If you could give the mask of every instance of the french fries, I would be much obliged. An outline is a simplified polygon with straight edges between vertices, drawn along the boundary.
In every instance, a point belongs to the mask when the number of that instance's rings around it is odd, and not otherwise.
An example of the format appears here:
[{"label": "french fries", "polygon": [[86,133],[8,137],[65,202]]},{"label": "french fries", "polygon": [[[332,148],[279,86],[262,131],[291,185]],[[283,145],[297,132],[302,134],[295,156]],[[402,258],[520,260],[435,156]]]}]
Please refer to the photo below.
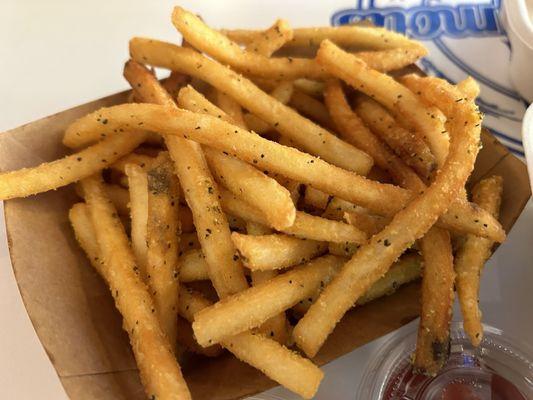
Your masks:
[{"label": "french fries", "polygon": [[187,41],[199,50],[208,54],[220,62],[230,65],[238,71],[260,77],[290,79],[305,77],[310,78],[322,78],[327,74],[312,59],[292,58],[270,58],[254,52],[243,50],[235,43],[222,34],[210,28],[198,17],[180,7],[175,7],[172,16],[172,21],[174,25]]},{"label": "french fries", "polygon": [[147,259],[148,247],[147,243],[148,205],[148,176],[145,170],[137,164],[126,164],[125,168],[125,172],[128,179],[128,189],[130,194],[129,199],[129,203],[131,226],[131,246],[139,267],[142,279],[146,282],[147,270]]},{"label": "french fries", "polygon": [[245,235],[234,232],[232,235],[232,239],[239,253],[244,265],[253,271],[264,271],[287,268],[291,266],[305,262],[325,252],[327,248],[326,243],[309,240],[305,240],[280,234],[260,235]]},{"label": "french fries", "polygon": [[[457,292],[464,320],[464,328],[474,346],[478,346],[483,338],[483,328],[481,322],[481,314],[478,304],[478,295],[479,291],[480,275],[484,264],[489,257],[493,242],[487,239],[477,237],[468,234],[464,243],[460,248],[456,256],[455,263],[455,269],[457,274],[456,281]],[[501,177],[497,176],[493,176],[479,182],[472,190],[473,201],[481,207],[492,213],[496,217],[498,218],[503,188],[503,181]]]},{"label": "french fries", "polygon": [[[67,156],[61,159],[30,168],[24,168],[16,171],[0,173],[0,199],[5,200],[20,197],[24,197],[56,189],[85,178],[104,169],[132,151],[146,139],[145,133],[131,132],[118,132],[110,137],[105,137],[102,141],[76,153]],[[99,123],[104,124],[108,122],[100,119]]]},{"label": "french fries", "polygon": [[155,312],[155,307],[146,287],[141,281],[133,254],[130,249],[127,237],[121,224],[116,215],[116,211],[105,193],[105,189],[98,177],[85,178],[82,184],[91,219],[98,244],[99,253],[104,265],[99,269],[109,287],[115,301],[116,306],[123,316],[124,328],[128,333],[146,393],[148,397],[154,396],[164,399],[191,399],[190,394],[168,340],[161,328]]},{"label": "french fries", "polygon": [[302,299],[307,297],[317,291],[324,276],[331,274],[330,270],[339,268],[346,260],[333,256],[324,256],[297,267],[292,270],[244,291],[220,301],[196,314],[193,324],[193,329],[198,342],[202,345],[217,343],[229,336],[257,327],[270,318],[291,307]]},{"label": "french fries", "polygon": [[179,286],[178,242],[180,233],[180,224],[178,210],[178,184],[173,174],[173,168],[170,160],[167,155],[161,158],[160,162],[152,167],[147,173],[148,205],[146,236],[146,280],[152,296],[161,327],[174,349],[177,339],[177,325]]},{"label": "french fries", "polygon": [[216,91],[216,102],[218,107],[229,116],[230,120],[236,125],[243,129],[247,129],[247,127],[243,117],[243,113],[240,105],[227,95],[220,91]]},{"label": "french fries", "polygon": [[313,97],[298,90],[294,90],[290,100],[289,105],[304,115],[308,117],[322,126],[330,129],[334,127],[333,123],[327,109],[323,103]]},{"label": "french fries", "polygon": [[458,82],[457,87],[461,92],[465,97],[466,95],[467,100],[474,100],[478,97],[480,92],[480,88],[476,81],[471,77],[469,76],[462,81]]},{"label": "french fries", "polygon": [[304,203],[315,208],[323,210],[327,207],[330,197],[329,195],[312,187],[313,186],[306,186],[304,194]]},{"label": "french fries", "polygon": [[[133,89],[126,104],[103,108],[78,119],[67,128],[62,142],[76,153],[29,169],[0,173],[0,199],[24,197],[76,183],[76,191],[86,202],[73,205],[68,214],[76,239],[109,288],[129,338],[147,396],[152,399],[179,400],[192,398],[176,358],[186,350],[213,358],[225,350],[303,398],[314,397],[324,373],[308,359],[284,346],[295,345],[307,356],[314,357],[342,317],[350,309],[395,292],[398,287],[422,277],[422,311],[413,361],[415,372],[435,375],[445,363],[449,350],[449,328],[456,284],[467,332],[474,347],[482,340],[481,314],[478,307],[479,275],[494,243],[504,241],[505,233],[498,221],[503,181],[498,177],[487,178],[473,187],[473,203],[468,202],[465,187],[478,153],[482,117],[474,103],[480,88],[471,77],[454,86],[440,79],[406,74],[395,79],[384,72],[404,67],[428,53],[421,44],[380,28],[356,26],[293,29],[281,18],[265,31],[215,31],[192,13],[175,6],[171,20],[183,37],[182,46],[143,38],[132,38],[124,75]],[[172,74],[162,82],[143,64],[170,69]],[[461,236],[454,268],[450,235]],[[316,58],[296,58],[289,55],[315,53]],[[345,83],[361,93],[343,92]]]},{"label": "french fries", "polygon": [[[185,199],[192,212],[194,222],[208,267],[210,278],[220,297],[241,291],[248,286],[239,260],[234,258],[235,251],[230,238],[230,230],[225,216],[222,212],[218,200],[217,187],[209,171],[203,154],[199,145],[184,138],[170,136],[165,138],[178,177],[185,194]],[[126,77],[144,98],[165,105],[170,109],[177,108],[174,102],[159,84],[155,78],[142,66],[133,62],[128,62],[125,67],[124,73]]]},{"label": "french fries", "polygon": [[[349,242],[360,243],[366,240],[366,235],[355,227],[338,221],[334,221],[319,217],[313,216],[304,212],[297,211],[294,223],[291,227],[283,230],[283,232],[304,239],[308,239],[317,241],[340,242]],[[227,191],[221,189],[221,204],[224,211],[232,215],[235,215],[246,220],[264,225],[268,224],[266,218],[257,210]]]},{"label": "french fries", "polygon": [[401,211],[396,214],[390,224],[377,234],[373,236],[367,244],[363,245],[326,288],[293,330],[293,336],[297,345],[309,356],[314,356],[344,314],[368,289],[371,285],[382,277],[403,251],[430,229],[439,216],[443,214],[449,206],[449,202],[457,197],[471,172],[479,149],[480,126],[481,118],[475,105],[470,102],[456,103],[457,90],[446,86],[441,93],[454,116],[450,126],[451,141],[449,155],[434,182],[426,189],[424,193],[412,201]]},{"label": "french fries", "polygon": [[[258,331],[266,336],[271,338],[282,344],[286,343],[289,336],[288,327],[288,323],[285,312],[282,312],[266,320],[263,324],[257,328]],[[268,270],[264,271],[258,270],[256,271],[251,271],[252,286],[255,286],[271,279],[278,275],[277,270]],[[246,228],[248,235],[267,235],[272,232],[269,228],[262,225],[251,222],[248,223]]]},{"label": "french fries", "polygon": [[441,120],[435,117],[431,110],[418,100],[415,94],[389,76],[370,68],[360,59],[343,51],[331,42],[325,40],[321,45],[317,55],[317,61],[333,75],[344,80],[357,90],[375,99],[396,115],[400,115],[405,122],[426,140],[438,163],[442,164],[448,152],[448,142],[447,133]]},{"label": "french fries", "polygon": [[360,98],[357,99],[354,109],[357,114],[370,129],[374,134],[378,136],[393,149],[398,156],[408,165],[414,169],[424,181],[429,181],[437,167],[434,157],[426,143],[417,136],[397,123],[387,110],[374,100],[370,98]]},{"label": "french fries", "polygon": [[[234,193],[240,196],[246,201],[261,210],[274,228],[281,229],[293,225],[296,211],[289,192],[273,179],[249,165],[229,155],[206,147],[205,152],[209,164],[215,172],[215,176],[229,189]],[[191,87],[186,87],[179,92],[178,99],[178,104],[185,109],[218,117],[231,122],[231,117],[226,115]]]},{"label": "french fries", "polygon": [[[419,256],[414,254],[404,254],[395,262],[384,276],[374,284],[370,288],[357,302],[356,305],[362,305],[382,297],[393,294],[401,286],[420,278],[422,263]],[[298,314],[303,315],[316,300],[322,290],[332,279],[337,271],[332,271],[332,274],[324,277],[323,281],[324,285],[321,284],[319,290],[312,295],[298,302],[292,309]]]},{"label": "french fries", "polygon": [[[257,135],[244,131],[217,118],[195,114],[184,110],[173,110],[159,106],[146,104],[125,104],[102,109],[79,119],[68,128],[69,133],[82,135],[86,132],[94,132],[100,128],[97,118],[107,118],[110,124],[117,127],[141,123],[144,127],[170,135],[185,137],[236,155],[241,159],[254,164],[259,168],[279,173],[298,181],[310,184],[320,190],[358,204],[379,214],[392,215],[402,208],[412,198],[413,193],[395,186],[378,183],[332,165],[318,158],[264,139]],[[496,241],[501,241],[506,237],[501,226],[490,214],[464,201],[457,199],[442,219],[442,226],[463,233],[472,233],[479,236],[488,237]]]},{"label": "french fries", "polygon": [[331,79],[327,83],[324,96],[326,105],[340,135],[346,140],[372,156],[376,165],[390,174],[393,179],[399,186],[419,190],[423,189],[424,184],[412,169],[411,169],[376,137],[368,129],[361,120],[351,109],[346,99],[340,81]]},{"label": "french fries", "polygon": [[128,164],[135,164],[146,170],[151,168],[153,164],[156,160],[155,157],[151,157],[147,155],[134,153],[130,153],[117,161],[111,165],[111,168],[122,173],[125,173],[125,166]]},{"label": "french fries", "polygon": [[206,261],[201,249],[192,249],[187,251],[183,252],[179,259],[180,267],[179,275],[180,281],[185,283],[209,279],[208,268]]},{"label": "french fries", "polygon": [[[310,361],[302,357],[276,342],[260,334],[254,334],[250,332],[243,332],[235,336],[225,338],[220,344],[242,361],[251,365],[260,370],[272,379],[305,398],[310,398],[314,396],[323,377],[323,372]],[[202,310],[210,306],[211,302],[192,290],[182,289],[180,298],[179,309],[180,315],[191,322],[195,320],[196,315]]]},{"label": "french fries", "polygon": [[424,267],[422,283],[422,306],[420,322],[418,329],[417,344],[414,357],[414,367],[417,372],[429,375],[435,375],[442,367],[448,358],[450,349],[450,339],[449,335],[452,310],[454,298],[454,281],[455,275],[453,267],[453,258],[450,237],[448,232],[435,227],[428,231],[420,243],[420,247],[424,262]]},{"label": "french fries", "polygon": [[[249,80],[218,63],[205,57],[190,49],[179,47],[168,43],[147,39],[135,38],[130,41],[130,51],[131,57],[139,62],[146,62],[151,65],[173,69],[201,78],[221,91],[225,92],[245,108],[275,128],[280,134],[285,135],[301,145],[308,151],[326,160],[339,166],[365,175],[372,166],[372,161],[369,156],[338,139],[333,135],[262,91]],[[79,138],[73,130],[67,130],[64,141],[66,145],[79,142],[83,143],[92,137]]]},{"label": "french fries", "polygon": [[287,21],[279,18],[272,26],[263,32],[256,38],[247,44],[247,50],[261,55],[267,57],[269,57],[276,51],[293,38],[293,31]]},{"label": "french fries", "polygon": [[[293,39],[287,43],[287,46],[318,46],[324,40],[328,39],[340,46],[382,50],[404,47],[416,46],[423,47],[420,43],[413,41],[402,35],[379,27],[371,27],[352,25],[344,25],[346,26],[332,27],[293,28]],[[245,30],[222,30],[221,32],[229,38],[239,43],[247,44],[259,37],[262,33],[261,31]]]}]

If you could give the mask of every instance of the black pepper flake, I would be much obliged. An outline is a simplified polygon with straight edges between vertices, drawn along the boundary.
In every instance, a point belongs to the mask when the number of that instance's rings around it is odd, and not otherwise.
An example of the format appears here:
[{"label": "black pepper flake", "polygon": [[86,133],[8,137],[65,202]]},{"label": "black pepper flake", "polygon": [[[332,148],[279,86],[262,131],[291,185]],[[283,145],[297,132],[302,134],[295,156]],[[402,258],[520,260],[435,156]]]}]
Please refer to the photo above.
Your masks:
[{"label": "black pepper flake", "polygon": [[385,247],[389,247],[391,244],[389,240],[387,239],[385,239],[383,243]]},{"label": "black pepper flake", "polygon": [[82,161],[82,157],[77,157],[77,161]]},{"label": "black pepper flake", "polygon": [[236,254],[233,255],[233,260],[236,261],[239,259],[239,256]]},{"label": "black pepper flake", "polygon": [[208,192],[209,194],[213,194],[214,189],[212,189],[214,188],[210,186],[209,188],[208,186]]},{"label": "black pepper flake", "polygon": [[260,157],[263,158],[265,157],[264,154],[261,154]]},{"label": "black pepper flake", "polygon": [[200,130],[201,128],[202,127],[199,126],[195,127],[195,130]]},{"label": "black pepper flake", "polygon": [[108,123],[108,119],[104,119],[100,122],[105,125]]}]

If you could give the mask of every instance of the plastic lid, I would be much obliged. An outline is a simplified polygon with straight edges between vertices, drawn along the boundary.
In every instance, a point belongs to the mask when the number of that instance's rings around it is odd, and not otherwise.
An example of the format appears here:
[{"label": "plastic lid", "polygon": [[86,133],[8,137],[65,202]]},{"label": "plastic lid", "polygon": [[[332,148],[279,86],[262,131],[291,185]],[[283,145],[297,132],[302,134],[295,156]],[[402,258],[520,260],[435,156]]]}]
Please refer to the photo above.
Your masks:
[{"label": "plastic lid", "polygon": [[408,330],[394,335],[373,355],[363,375],[356,399],[405,400],[481,400],[487,399],[500,400],[518,400],[533,399],[533,352],[528,344],[516,341],[508,337],[500,330],[484,325],[484,337],[479,347],[473,348],[462,327],[462,323],[453,323],[451,329],[451,353],[448,362],[436,377],[429,377],[414,374],[411,365],[411,357],[415,348],[417,325],[413,324]]}]

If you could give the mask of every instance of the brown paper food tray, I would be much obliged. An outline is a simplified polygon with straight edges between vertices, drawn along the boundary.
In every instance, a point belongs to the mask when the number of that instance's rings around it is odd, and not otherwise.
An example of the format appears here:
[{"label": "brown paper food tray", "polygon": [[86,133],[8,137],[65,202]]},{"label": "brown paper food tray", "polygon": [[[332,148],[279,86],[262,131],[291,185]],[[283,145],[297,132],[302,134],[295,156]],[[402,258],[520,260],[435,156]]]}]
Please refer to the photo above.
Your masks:
[{"label": "brown paper food tray", "polygon": [[[58,374],[68,395],[73,399],[143,399],[144,395],[129,346],[127,336],[121,328],[121,319],[103,282],[92,268],[76,243],[67,219],[68,209],[77,199],[71,187],[27,198],[7,201],[5,205],[6,226],[12,263],[20,291],[28,313],[39,338]],[[322,365],[370,341],[398,328],[417,317],[419,312],[419,284],[411,284],[401,289],[395,294],[349,312],[332,334],[314,361]],[[73,120],[100,107],[124,102],[128,95],[124,92],[77,107],[20,127],[0,135],[0,170],[7,171],[59,158],[68,152],[60,143],[64,129]],[[195,399],[236,399],[268,389],[276,384],[256,370],[238,361],[228,353],[217,359],[191,358],[184,366],[184,373]],[[472,182],[496,172],[505,178],[505,187],[501,218],[503,226],[509,231],[531,195],[525,165],[511,154],[488,132],[483,131],[483,148],[478,158]]]}]

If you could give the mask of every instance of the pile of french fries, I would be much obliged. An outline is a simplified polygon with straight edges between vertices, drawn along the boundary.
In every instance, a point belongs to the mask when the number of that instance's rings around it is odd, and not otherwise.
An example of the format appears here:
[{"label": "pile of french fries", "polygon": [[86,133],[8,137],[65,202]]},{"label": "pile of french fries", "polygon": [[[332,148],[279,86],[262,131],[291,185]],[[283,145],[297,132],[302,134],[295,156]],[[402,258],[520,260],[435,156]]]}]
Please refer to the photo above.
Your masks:
[{"label": "pile of french fries", "polygon": [[[190,12],[176,6],[171,20],[183,37],[182,46],[144,38],[132,38],[124,75],[132,88],[131,102],[98,110],[70,124],[62,142],[74,152],[63,159],[0,175],[0,199],[9,199],[33,195],[74,183],[82,201],[72,206],[69,216],[76,238],[96,270],[107,283],[123,320],[149,399],[187,399],[191,396],[177,360],[185,350],[216,358],[225,349],[303,398],[314,397],[324,373],[311,361],[345,313],[352,308],[394,292],[400,286],[422,277],[422,310],[414,366],[419,373],[434,374],[445,364],[449,351],[449,331],[455,284],[465,319],[465,328],[474,346],[480,343],[483,333],[478,305],[479,275],[494,242],[502,242],[506,235],[498,221],[503,181],[495,175],[474,185],[470,203],[465,188],[480,146],[481,115],[474,102],[480,88],[470,77],[456,86],[437,78],[386,73],[403,69],[427,53],[423,45],[381,28],[362,26],[293,29],[282,19],[264,31],[214,30]],[[160,82],[149,66],[172,70],[170,77]]]}]

